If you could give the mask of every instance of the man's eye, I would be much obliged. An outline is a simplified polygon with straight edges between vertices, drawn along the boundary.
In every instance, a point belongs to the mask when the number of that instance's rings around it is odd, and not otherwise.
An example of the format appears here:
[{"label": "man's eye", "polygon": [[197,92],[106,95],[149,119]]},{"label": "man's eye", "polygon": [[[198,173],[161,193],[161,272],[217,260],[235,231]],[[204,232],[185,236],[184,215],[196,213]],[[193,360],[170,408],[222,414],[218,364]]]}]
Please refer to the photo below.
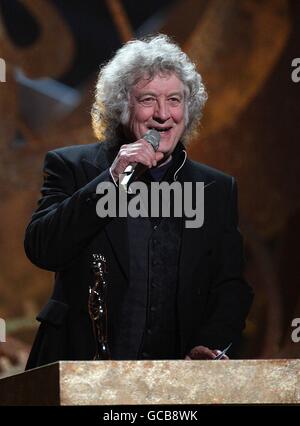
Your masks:
[{"label": "man's eye", "polygon": [[150,97],[148,98],[144,98],[139,101],[142,103],[142,104],[147,106],[150,105],[154,104],[155,100],[155,99]]},{"label": "man's eye", "polygon": [[179,98],[173,97],[171,98],[169,98],[169,103],[170,101],[171,105],[176,105],[180,104],[181,100]]}]

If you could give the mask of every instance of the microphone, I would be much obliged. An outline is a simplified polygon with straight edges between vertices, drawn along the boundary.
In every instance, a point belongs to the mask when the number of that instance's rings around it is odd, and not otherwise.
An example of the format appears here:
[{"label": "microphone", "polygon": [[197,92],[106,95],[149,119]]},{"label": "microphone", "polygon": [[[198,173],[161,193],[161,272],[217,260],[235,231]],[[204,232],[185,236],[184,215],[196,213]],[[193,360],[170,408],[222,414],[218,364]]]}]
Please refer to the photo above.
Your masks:
[{"label": "microphone", "polygon": [[[143,164],[139,163],[133,163],[128,165],[125,170],[120,180],[119,186],[127,192],[128,188],[129,188],[130,184],[140,177],[148,168],[148,167]],[[146,133],[142,138],[143,139],[150,143],[155,152],[158,149],[160,140],[160,133],[154,129],[149,129]]]}]

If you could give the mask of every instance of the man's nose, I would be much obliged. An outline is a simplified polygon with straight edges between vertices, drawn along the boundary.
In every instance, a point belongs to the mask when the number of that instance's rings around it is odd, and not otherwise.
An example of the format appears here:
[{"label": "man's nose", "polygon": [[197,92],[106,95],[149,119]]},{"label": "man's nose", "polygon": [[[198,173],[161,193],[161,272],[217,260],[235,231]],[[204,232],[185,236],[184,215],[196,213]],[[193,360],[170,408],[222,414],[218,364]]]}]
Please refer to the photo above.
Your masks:
[{"label": "man's nose", "polygon": [[169,106],[168,108],[167,102],[162,100],[158,100],[156,103],[156,104],[153,116],[154,119],[159,122],[163,122],[167,121],[170,117]]}]

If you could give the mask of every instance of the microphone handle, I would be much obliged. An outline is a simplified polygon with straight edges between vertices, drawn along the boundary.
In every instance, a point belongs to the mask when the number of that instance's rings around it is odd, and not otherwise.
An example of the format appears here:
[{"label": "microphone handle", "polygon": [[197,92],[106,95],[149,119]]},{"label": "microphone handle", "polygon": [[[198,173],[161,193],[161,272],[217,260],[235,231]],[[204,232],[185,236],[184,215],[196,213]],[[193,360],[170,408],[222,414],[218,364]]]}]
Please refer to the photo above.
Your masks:
[{"label": "microphone handle", "polygon": [[121,179],[120,180],[119,186],[120,186],[126,191],[132,182],[139,178],[148,168],[148,167],[143,164],[139,163],[133,163],[129,165],[128,165],[124,172]]}]

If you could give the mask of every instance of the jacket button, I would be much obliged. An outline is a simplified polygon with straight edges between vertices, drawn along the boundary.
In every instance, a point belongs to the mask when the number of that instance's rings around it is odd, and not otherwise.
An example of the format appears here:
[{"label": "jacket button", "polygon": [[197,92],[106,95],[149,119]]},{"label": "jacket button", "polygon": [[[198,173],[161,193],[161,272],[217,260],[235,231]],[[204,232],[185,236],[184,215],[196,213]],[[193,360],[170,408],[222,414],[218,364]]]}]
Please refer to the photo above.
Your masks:
[{"label": "jacket button", "polygon": [[89,203],[99,198],[99,194],[95,193],[94,193],[90,194],[90,195],[86,197],[85,201],[87,202],[85,203]]}]

